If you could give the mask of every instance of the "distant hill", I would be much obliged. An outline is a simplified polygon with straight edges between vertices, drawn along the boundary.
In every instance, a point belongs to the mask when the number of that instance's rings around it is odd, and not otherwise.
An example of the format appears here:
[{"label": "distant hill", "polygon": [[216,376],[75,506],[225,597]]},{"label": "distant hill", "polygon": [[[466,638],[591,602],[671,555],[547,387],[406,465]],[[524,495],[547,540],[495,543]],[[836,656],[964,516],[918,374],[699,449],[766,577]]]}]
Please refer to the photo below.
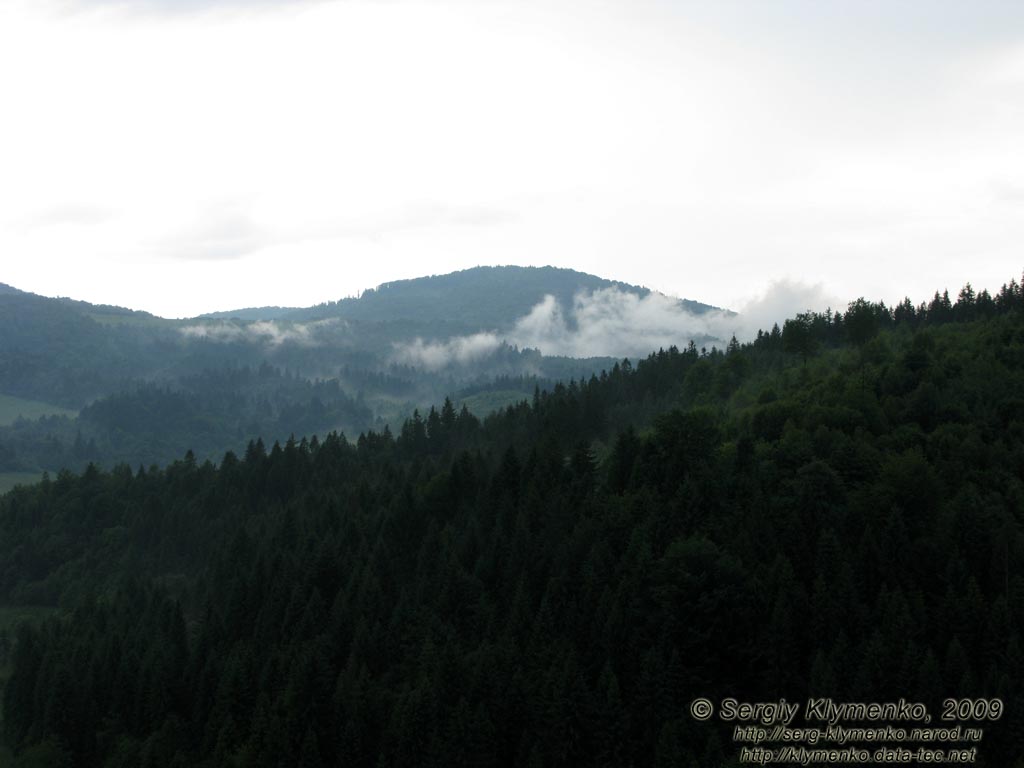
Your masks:
[{"label": "distant hill", "polygon": [[[1013,281],[995,296],[966,287],[954,303],[946,293],[920,305],[853,302],[846,312],[803,313],[753,341],[708,352],[668,349],[594,377],[519,397],[526,379],[442,401],[398,424],[347,439],[329,431],[362,409],[331,385],[308,384],[266,367],[200,377],[176,394],[152,387],[88,408],[69,455],[102,455],[106,446],[160,457],[183,440],[216,448],[236,423],[238,449],[205,462],[200,447],[162,469],[128,466],[63,473],[0,498],[0,630],[3,743],[15,754],[4,766],[226,766],[619,766],[738,767],[741,744],[731,721],[696,722],[691,696],[765,703],[784,691],[795,702],[828,692],[842,701],[883,701],[910,713],[908,729],[970,695],[968,716],[984,731],[983,757],[930,729],[940,748],[984,768],[1021,768],[1024,751],[1024,525],[1024,292]],[[266,435],[296,434],[278,444],[244,440],[251,422]],[[467,408],[500,409],[482,421]]]},{"label": "distant hill", "polygon": [[[58,317],[64,323],[76,315],[104,325],[122,325],[174,329],[188,322],[213,320],[246,323],[261,321],[280,321],[296,323],[335,318],[364,325],[385,324],[389,335],[443,336],[486,329],[498,330],[510,327],[550,294],[564,307],[570,307],[578,294],[613,289],[643,297],[651,293],[650,289],[569,269],[550,267],[497,266],[472,268],[451,273],[385,283],[365,291],[361,295],[304,308],[273,306],[243,308],[208,312],[185,321],[165,319],[147,312],[65,298],[47,298],[0,283],[0,297],[31,305],[33,318],[45,326]],[[681,307],[696,315],[720,308],[685,298],[678,300]],[[43,321],[41,315],[52,315]]]},{"label": "distant hill", "polygon": [[[641,297],[652,295],[650,289],[562,268],[477,267],[451,274],[385,283],[358,296],[308,308],[258,307],[215,312],[187,320],[161,318],[147,312],[65,298],[49,298],[0,284],[0,394],[18,407],[0,427],[0,472],[54,469],[88,460],[160,463],[190,448],[202,457],[240,446],[251,436],[277,437],[340,428],[354,434],[374,423],[398,424],[415,410],[448,397],[485,412],[560,381],[583,380],[616,364],[610,355],[642,356],[658,347],[639,329],[632,349],[593,347],[537,351],[517,332],[516,323],[550,295],[564,308],[565,328],[575,331],[574,298],[609,289]],[[697,316],[715,308],[684,298],[678,305]],[[478,348],[466,346],[479,332],[487,332]],[[683,348],[689,339],[682,335],[667,342]],[[22,423],[25,412],[40,415]]]},{"label": "distant hill", "polygon": [[77,409],[91,399],[116,390],[125,380],[144,377],[167,364],[169,356],[160,344],[177,340],[171,323],[148,314],[64,299],[49,298],[11,289],[0,293],[0,393]]},{"label": "distant hill", "polygon": [[269,306],[211,312],[196,316],[200,319],[232,319],[250,322],[281,319],[301,310],[289,307]]},{"label": "distant hill", "polygon": [[[526,314],[547,295],[553,295],[563,307],[571,307],[576,294],[612,288],[642,296],[649,295],[650,289],[567,269],[548,266],[540,267],[500,266],[496,267],[477,267],[447,274],[385,283],[356,297],[293,311],[284,317],[299,321],[337,317],[362,323],[415,321],[425,325],[440,324],[453,334],[488,329],[505,329]],[[681,299],[680,304],[691,313],[698,315],[718,308],[688,299]]]}]

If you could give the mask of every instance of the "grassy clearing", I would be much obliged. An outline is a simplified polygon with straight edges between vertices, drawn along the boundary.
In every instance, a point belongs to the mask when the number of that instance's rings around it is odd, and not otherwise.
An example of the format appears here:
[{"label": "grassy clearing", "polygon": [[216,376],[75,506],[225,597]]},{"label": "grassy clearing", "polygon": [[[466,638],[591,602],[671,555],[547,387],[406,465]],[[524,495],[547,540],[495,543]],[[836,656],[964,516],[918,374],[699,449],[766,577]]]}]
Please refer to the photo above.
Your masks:
[{"label": "grassy clearing", "polygon": [[8,395],[0,394],[0,426],[12,425],[18,418],[33,419],[49,415],[65,415],[73,418],[78,414],[74,411],[47,403],[20,398]]}]

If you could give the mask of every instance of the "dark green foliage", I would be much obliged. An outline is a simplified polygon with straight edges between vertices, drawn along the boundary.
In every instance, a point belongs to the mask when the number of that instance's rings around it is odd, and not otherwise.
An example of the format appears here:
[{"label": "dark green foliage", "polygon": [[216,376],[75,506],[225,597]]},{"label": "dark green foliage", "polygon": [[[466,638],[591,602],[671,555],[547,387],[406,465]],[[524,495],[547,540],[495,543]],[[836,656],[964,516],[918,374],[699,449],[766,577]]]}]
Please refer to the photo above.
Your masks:
[{"label": "dark green foliage", "polygon": [[4,738],[24,764],[243,766],[412,766],[695,765],[718,768],[736,757],[730,734],[687,714],[692,698],[886,700],[925,700],[937,716],[944,696],[1003,696],[1008,717],[987,727],[977,765],[1009,766],[1024,750],[1022,675],[1024,460],[1024,309],[1015,283],[987,308],[961,318],[957,303],[891,313],[873,305],[873,333],[849,332],[846,315],[808,315],[799,323],[815,345],[791,348],[775,330],[725,352],[669,349],[586,380],[556,385],[481,421],[450,403],[415,414],[398,430],[250,445],[213,466],[190,455],[162,469],[69,472],[0,498],[0,602],[60,605],[62,616],[16,634],[4,699]]},{"label": "dark green foliage", "polygon": [[[547,388],[556,380],[587,377],[615,362],[606,358],[580,359],[544,356],[538,351],[502,343],[484,355],[454,361],[438,370],[400,352],[413,341],[442,342],[461,334],[507,331],[547,295],[555,295],[568,307],[578,292],[613,288],[641,295],[648,291],[567,269],[477,268],[449,275],[388,284],[356,298],[309,309],[243,312],[237,317],[169,320],[125,309],[43,297],[10,289],[0,292],[0,393],[33,400],[32,408],[83,410],[80,416],[24,418],[0,429],[0,472],[34,473],[82,468],[90,461],[102,464],[168,462],[190,448],[200,457],[216,458],[226,449],[237,450],[254,433],[267,439],[340,430],[353,434],[368,428],[399,424],[416,408],[438,402],[448,394],[483,414],[530,396],[537,385]],[[689,310],[698,314],[711,307],[684,301]]]},{"label": "dark green foliage", "polygon": [[[63,467],[84,467],[89,461],[111,466],[123,461],[135,465],[166,464],[189,449],[202,458],[217,458],[227,450],[242,450],[249,435],[257,434],[272,439],[286,439],[289,435],[339,430],[353,435],[375,424],[369,407],[345,393],[336,381],[310,381],[265,364],[257,368],[224,368],[178,379],[174,385],[140,384],[118,394],[98,399],[83,409],[77,419],[49,417],[32,422],[22,420],[8,427],[0,427],[0,470],[57,470]],[[4,442],[17,448],[3,452]]]},{"label": "dark green foliage", "polygon": [[20,292],[0,294],[0,393],[49,402],[72,408],[79,407],[90,399],[114,390],[126,380],[154,367],[166,353],[164,347],[173,334],[170,330],[158,331],[147,325],[105,325],[94,316],[71,303]]}]

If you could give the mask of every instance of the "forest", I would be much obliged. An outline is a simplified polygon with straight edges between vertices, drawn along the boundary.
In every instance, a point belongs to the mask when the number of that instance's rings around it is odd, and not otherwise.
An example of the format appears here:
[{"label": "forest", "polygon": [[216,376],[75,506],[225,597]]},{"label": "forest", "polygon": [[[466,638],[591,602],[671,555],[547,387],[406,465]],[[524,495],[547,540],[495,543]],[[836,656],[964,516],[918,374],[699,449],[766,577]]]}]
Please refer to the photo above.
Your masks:
[{"label": "forest", "polygon": [[[570,270],[550,268],[483,267],[450,274],[389,283],[356,296],[307,308],[253,307],[176,320],[128,309],[30,294],[0,283],[0,491],[9,476],[33,478],[65,468],[80,472],[90,461],[109,468],[118,463],[167,464],[190,450],[200,459],[218,461],[225,451],[242,452],[248,439],[257,435],[270,442],[296,434],[339,432],[354,436],[367,429],[395,428],[418,407],[427,408],[449,395],[483,415],[531,394],[535,385],[588,376],[612,365],[615,359],[554,356],[496,340],[548,294],[569,307],[580,292],[613,289],[641,297],[648,290]],[[482,354],[432,367],[401,355],[406,348],[442,350],[451,338],[485,331],[494,334],[494,346]],[[697,302],[679,299],[678,305],[696,315],[714,309]]]},{"label": "forest", "polygon": [[[840,701],[921,700],[936,714],[944,697],[1001,697],[1006,715],[986,726],[976,765],[986,768],[1024,767],[1024,570],[1024,290],[1013,279],[994,295],[970,288],[892,307],[860,299],[843,312],[806,313],[721,350],[681,344],[583,378],[535,386],[532,396],[482,417],[448,399],[414,414],[400,426],[261,439],[273,430],[238,406],[238,429],[259,428],[245,448],[207,461],[193,449],[162,467],[130,463],[55,472],[0,497],[0,608],[34,617],[0,629],[4,742],[13,766],[256,766],[402,768],[406,766],[738,766],[738,748],[723,723],[694,721],[688,711],[694,697],[763,701],[828,696]],[[318,401],[362,419],[356,404],[323,391]]]}]

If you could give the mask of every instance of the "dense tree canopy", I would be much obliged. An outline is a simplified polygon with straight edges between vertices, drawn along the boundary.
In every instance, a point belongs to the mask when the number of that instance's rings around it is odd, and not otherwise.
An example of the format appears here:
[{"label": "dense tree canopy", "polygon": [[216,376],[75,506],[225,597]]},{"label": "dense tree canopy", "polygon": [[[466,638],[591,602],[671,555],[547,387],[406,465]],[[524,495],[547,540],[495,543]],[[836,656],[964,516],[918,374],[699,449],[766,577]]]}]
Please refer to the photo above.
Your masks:
[{"label": "dense tree canopy", "polygon": [[0,603],[53,606],[55,616],[12,637],[3,724],[5,740],[23,764],[101,766],[507,766],[644,765],[717,767],[736,763],[730,732],[692,720],[686,707],[695,696],[798,700],[812,694],[844,700],[921,700],[936,712],[945,696],[1002,696],[1007,716],[987,728],[977,765],[1012,766],[1024,752],[1024,572],[1024,296],[1013,282],[996,297],[966,291],[917,307],[854,302],[847,313],[810,313],[726,350],[669,349],[586,380],[557,385],[483,420],[448,403],[412,417],[400,430],[250,444],[244,455],[226,454],[217,466],[188,455],[164,468],[68,471],[0,498]]}]

